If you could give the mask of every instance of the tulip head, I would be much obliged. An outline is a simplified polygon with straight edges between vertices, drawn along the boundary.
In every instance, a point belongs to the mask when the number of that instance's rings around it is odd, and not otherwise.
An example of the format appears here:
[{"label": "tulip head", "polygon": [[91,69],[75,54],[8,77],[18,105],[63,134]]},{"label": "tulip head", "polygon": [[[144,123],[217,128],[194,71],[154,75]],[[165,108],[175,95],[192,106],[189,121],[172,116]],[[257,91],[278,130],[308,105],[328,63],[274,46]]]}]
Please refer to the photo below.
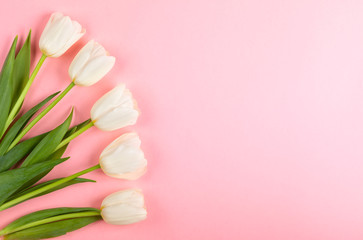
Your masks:
[{"label": "tulip head", "polygon": [[92,40],[83,47],[75,57],[71,64],[69,68],[69,75],[75,84],[81,86],[88,86],[92,85],[96,83],[110,71],[114,65],[115,61],[115,57],[109,55],[103,46]]},{"label": "tulip head", "polygon": [[103,151],[100,156],[100,165],[105,174],[112,177],[124,179],[129,180],[135,180],[142,176],[146,171],[147,164],[147,160],[145,159],[143,151],[140,149],[141,141],[136,133],[128,133],[124,134],[115,140],[109,145]]},{"label": "tulip head", "polygon": [[103,201],[101,207],[101,215],[105,222],[110,224],[121,225],[129,224],[138,222],[146,219],[147,215],[147,212],[144,205],[144,197],[141,191],[133,189],[129,189],[114,193],[106,197]]},{"label": "tulip head", "polygon": [[77,41],[85,34],[85,30],[82,27],[78,22],[74,21],[68,16],[63,16],[63,14],[57,12],[52,14],[49,20],[44,29],[39,41],[39,46],[43,54],[49,57],[59,57],[64,53]]},{"label": "tulip head", "polygon": [[91,110],[91,117],[92,121],[96,127],[102,130],[106,131],[110,131],[118,129],[127,126],[135,124],[138,117],[139,113],[136,102],[133,97],[130,91],[126,89],[124,84],[120,84],[109,92],[100,98],[93,106]]}]

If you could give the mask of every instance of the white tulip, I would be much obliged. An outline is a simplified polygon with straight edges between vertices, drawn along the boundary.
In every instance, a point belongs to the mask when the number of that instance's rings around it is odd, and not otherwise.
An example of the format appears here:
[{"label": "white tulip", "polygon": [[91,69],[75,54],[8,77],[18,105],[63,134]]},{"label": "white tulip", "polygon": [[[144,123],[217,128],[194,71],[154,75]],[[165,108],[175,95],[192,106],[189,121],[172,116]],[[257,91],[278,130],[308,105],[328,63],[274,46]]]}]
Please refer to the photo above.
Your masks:
[{"label": "white tulip", "polygon": [[138,117],[139,113],[136,102],[133,98],[131,92],[127,89],[126,89],[124,84],[120,84],[109,92],[100,98],[93,106],[91,110],[91,118],[94,125],[98,128],[105,131],[110,131],[118,129],[126,126],[135,124]]},{"label": "white tulip", "polygon": [[59,57],[64,53],[77,41],[85,34],[85,30],[82,27],[78,22],[71,20],[70,16],[65,16],[61,13],[53,13],[50,18],[44,29],[39,41],[39,46],[43,54],[49,57]]},{"label": "white tulip", "polygon": [[103,151],[100,156],[100,165],[105,174],[112,177],[130,180],[135,180],[142,176],[146,171],[147,164],[147,160],[145,159],[144,154],[140,147],[141,143],[140,139],[136,133],[128,133],[124,134],[115,140],[109,145]]},{"label": "white tulip", "polygon": [[81,86],[89,86],[94,84],[102,78],[111,70],[114,65],[115,61],[115,57],[109,55],[103,46],[92,40],[83,47],[75,57],[71,64],[69,68],[69,75],[74,83]]},{"label": "white tulip", "polygon": [[147,216],[147,212],[144,205],[144,197],[141,191],[133,189],[128,189],[130,190],[125,190],[114,193],[106,197],[103,201],[101,207],[101,215],[105,222],[110,223],[108,224],[122,225],[134,223],[145,220]]}]

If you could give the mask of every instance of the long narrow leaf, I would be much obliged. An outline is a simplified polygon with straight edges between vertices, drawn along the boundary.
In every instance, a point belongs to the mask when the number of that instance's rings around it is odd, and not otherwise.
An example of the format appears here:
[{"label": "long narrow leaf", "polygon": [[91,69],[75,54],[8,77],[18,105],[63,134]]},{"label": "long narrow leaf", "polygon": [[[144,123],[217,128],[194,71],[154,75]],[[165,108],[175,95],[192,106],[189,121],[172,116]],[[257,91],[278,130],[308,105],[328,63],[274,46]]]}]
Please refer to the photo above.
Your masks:
[{"label": "long narrow leaf", "polygon": [[94,216],[90,217],[85,217],[70,219],[49,223],[19,231],[8,235],[4,236],[4,240],[34,240],[51,238],[61,236],[66,234],[69,232],[74,231],[83,227],[87,225],[102,219],[102,216]]},{"label": "long narrow leaf", "polygon": [[31,179],[32,179],[39,174],[39,172],[48,170],[53,168],[57,165],[65,161],[67,159],[61,159],[57,160],[45,161],[28,167],[24,167],[7,171],[0,174],[0,204],[3,204],[7,199],[9,197],[26,183]]},{"label": "long narrow leaf", "polygon": [[83,127],[92,121],[90,120],[92,119],[88,119],[71,128],[69,130],[65,136],[64,138],[68,137],[70,135],[79,129]]},{"label": "long narrow leaf", "polygon": [[45,176],[53,169],[51,168],[41,171],[39,171],[37,175],[30,179],[25,183],[24,183],[22,187],[18,189],[17,190],[17,191],[13,193],[16,194],[25,190],[32,186],[39,181]]},{"label": "long narrow leaf", "polygon": [[5,130],[5,126],[8,116],[11,105],[12,97],[12,86],[11,82],[13,73],[14,62],[15,58],[15,50],[18,37],[15,37],[6,59],[3,65],[0,75],[0,104],[1,108],[0,115],[0,134],[2,134]]},{"label": "long narrow leaf", "polygon": [[3,155],[16,137],[17,135],[24,127],[35,113],[42,107],[58,94],[60,92],[58,92],[49,96],[32,108],[16,121],[14,125],[8,131],[3,139],[0,144],[0,156]]},{"label": "long narrow leaf", "polygon": [[[66,145],[57,150],[51,154],[48,158],[49,159],[58,159],[62,157],[67,148],[69,144],[66,144]],[[64,139],[69,135],[75,132],[77,128],[72,128],[70,129],[69,129],[63,138]]]},{"label": "long narrow leaf", "polygon": [[[62,140],[66,139],[69,136],[75,132],[80,128],[81,128],[86,125],[91,121],[89,120],[87,120],[69,129],[65,135],[64,136]],[[62,157],[62,156],[66,150],[69,144],[66,144],[66,145],[59,149],[51,155],[50,155],[48,159],[58,159]]]},{"label": "long narrow leaf", "polygon": [[[18,144],[12,149],[9,152],[2,156],[0,156],[0,173],[8,170],[17,163],[21,160],[32,151],[35,146],[50,132],[47,132],[42,134],[26,140]],[[68,145],[68,144],[63,147],[52,154],[48,157],[49,160],[62,158],[61,157],[65,151]],[[75,131],[80,128],[87,124],[88,124],[89,120],[87,120],[69,129],[63,138],[64,139],[74,132]],[[48,173],[42,173],[45,175]]]},{"label": "long narrow leaf", "polygon": [[8,170],[13,166],[20,161],[33,150],[34,147],[45,137],[47,133],[45,133],[32,138],[26,140],[18,144],[12,149],[9,152],[2,156],[0,156],[0,173]]},{"label": "long narrow leaf", "polygon": [[95,212],[99,212],[99,209],[91,208],[53,208],[51,209],[47,209],[34,212],[26,215],[17,219],[11,223],[1,230],[1,232],[6,234],[15,230],[24,225],[38,221],[49,218],[61,215],[73,213],[88,212],[94,211]]},{"label": "long narrow leaf", "polygon": [[[20,189],[14,194],[17,194],[25,189],[26,189],[32,186],[32,185],[40,180],[50,172],[52,170],[48,170],[48,171],[41,172],[41,173],[25,184],[24,185],[21,189]],[[47,157],[47,160],[51,160],[60,159],[66,150],[69,144],[67,144],[53,153]],[[69,129],[65,135],[64,136],[62,140],[66,138],[80,128],[87,124],[91,120],[87,120]]]},{"label": "long narrow leaf", "polygon": [[49,132],[34,149],[25,160],[22,165],[24,167],[29,166],[35,163],[41,162],[45,160],[51,155],[62,140],[68,129],[72,119],[73,111],[72,111],[68,117],[63,123],[53,130]]},{"label": "long narrow leaf", "polygon": [[[75,184],[89,182],[95,182],[94,180],[83,178],[77,178],[62,184],[45,192],[44,192],[33,197],[31,198],[34,198],[45,195],[50,193],[64,188]],[[34,191],[42,187],[46,186],[59,180],[63,178],[57,178],[59,179],[54,179],[49,181],[38,184],[32,187],[20,192],[13,195],[6,200],[6,202],[10,201],[23,195]]]},{"label": "long narrow leaf", "polygon": [[[71,121],[72,113],[72,111],[70,115],[65,122],[55,129],[48,133],[46,137],[40,142],[28,157],[25,161],[33,154],[37,151],[37,147],[43,155],[43,159],[49,160],[53,160],[61,158],[61,157],[65,151],[68,145],[65,146],[55,152],[51,153],[58,145],[61,140],[59,140],[60,137],[55,141],[54,137],[55,135],[53,131],[58,131],[55,133],[60,134],[58,133],[63,134],[65,130],[66,132],[64,135],[63,138],[70,134],[77,129],[73,128],[67,131],[66,130],[66,126],[68,128]],[[23,185],[23,187],[17,190],[15,193],[16,194],[30,187],[34,184],[40,180],[49,173],[52,169],[42,171],[36,176]],[[36,159],[40,159],[40,155],[34,155],[35,160]],[[42,150],[46,150],[51,155],[47,155],[45,152],[41,152]],[[49,145],[52,139],[53,141],[51,145]],[[80,125],[80,124],[76,126],[76,127]],[[51,140],[47,140],[47,139],[51,139]],[[24,166],[24,162],[23,165],[21,166]],[[33,164],[35,163],[30,163]]]},{"label": "long narrow leaf", "polygon": [[31,51],[31,32],[30,30],[27,38],[22,47],[15,58],[14,67],[13,78],[12,80],[13,84],[13,88],[12,107],[15,102],[16,102],[24,87],[29,78],[30,69]]}]

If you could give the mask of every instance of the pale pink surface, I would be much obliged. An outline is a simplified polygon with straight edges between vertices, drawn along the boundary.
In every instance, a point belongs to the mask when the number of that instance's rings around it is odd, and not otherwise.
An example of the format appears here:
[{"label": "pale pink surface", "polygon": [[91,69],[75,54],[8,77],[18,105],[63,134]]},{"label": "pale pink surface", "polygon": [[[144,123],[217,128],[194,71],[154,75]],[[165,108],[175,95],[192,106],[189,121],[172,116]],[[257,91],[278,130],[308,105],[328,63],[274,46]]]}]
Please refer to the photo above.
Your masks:
[{"label": "pale pink surface", "polygon": [[[128,1],[94,0],[50,1],[43,0],[23,1],[3,1],[0,10],[1,33],[0,53],[1,63],[14,35],[19,34],[24,39],[28,29],[32,28],[34,37],[37,41],[51,12],[60,11],[79,21],[87,30],[86,36],[62,58],[47,60],[32,88],[25,105],[26,110],[48,94],[63,88],[69,83],[67,69],[73,56],[90,39],[96,39],[117,58],[115,69],[97,85],[87,88],[76,87],[29,135],[34,135],[49,129],[64,120],[73,104],[76,108],[75,124],[89,117],[89,110],[95,100],[118,83],[123,81],[131,89],[139,103],[142,114],[137,125],[127,130],[137,130],[142,140],[142,146],[149,161],[148,173],[138,181],[128,182],[110,178],[98,171],[85,176],[99,181],[74,186],[20,205],[0,213],[0,227],[24,214],[44,208],[66,206],[87,206],[98,207],[106,195],[124,188],[136,187],[144,189],[149,215],[145,222],[128,226],[114,226],[99,222],[57,239],[111,239],[155,240],[188,239],[254,239],[262,240],[363,239],[363,29],[363,1],[338,0],[276,1],[260,0]],[[73,158],[58,167],[47,178],[61,177],[95,164],[103,148],[126,129],[108,133],[93,129],[71,143],[67,153]],[[39,59],[40,53],[34,42],[35,59]]]}]

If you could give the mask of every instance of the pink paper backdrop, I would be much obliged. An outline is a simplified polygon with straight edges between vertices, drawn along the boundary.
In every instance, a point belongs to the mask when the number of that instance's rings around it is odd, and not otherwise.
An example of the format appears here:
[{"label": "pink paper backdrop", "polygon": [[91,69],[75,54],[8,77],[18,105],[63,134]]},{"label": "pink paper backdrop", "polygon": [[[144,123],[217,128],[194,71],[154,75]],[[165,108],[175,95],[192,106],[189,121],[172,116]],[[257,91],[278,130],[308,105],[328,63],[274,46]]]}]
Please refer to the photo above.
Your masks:
[{"label": "pink paper backdrop", "polygon": [[[72,105],[76,107],[75,124],[89,117],[89,111],[95,100],[118,83],[123,81],[131,89],[139,103],[142,114],[136,126],[113,132],[103,132],[93,129],[72,142],[67,152],[73,158],[55,169],[47,178],[63,177],[97,163],[99,154],[108,143],[125,131],[136,130],[143,140],[142,146],[149,161],[149,172],[139,180],[131,182],[116,180],[103,175],[100,170],[85,176],[99,181],[74,186],[28,202],[0,213],[0,228],[21,215],[40,209],[64,206],[85,206],[98,207],[105,196],[117,190],[132,187],[142,188],[145,194],[149,215],[147,220],[141,223],[127,226],[114,226],[99,222],[58,239],[77,240],[81,239],[184,240],[188,239],[309,240],[335,239],[354,240],[363,239],[363,25],[363,2],[356,0],[274,0],[182,0],[178,1],[156,0],[151,1],[73,0],[60,1],[42,0],[22,1],[2,1],[0,12],[0,57],[2,62],[14,35],[18,34],[23,42],[29,28],[33,28],[33,37],[37,41],[51,12],[61,11],[79,21],[87,30],[86,36],[61,58],[47,60],[36,80],[26,101],[25,110],[49,94],[66,87],[69,83],[67,69],[75,53],[90,39],[99,40],[117,59],[116,67],[100,83],[88,88],[76,87],[29,135],[34,135],[47,130],[64,120]],[[34,61],[41,55],[34,41]]]}]

